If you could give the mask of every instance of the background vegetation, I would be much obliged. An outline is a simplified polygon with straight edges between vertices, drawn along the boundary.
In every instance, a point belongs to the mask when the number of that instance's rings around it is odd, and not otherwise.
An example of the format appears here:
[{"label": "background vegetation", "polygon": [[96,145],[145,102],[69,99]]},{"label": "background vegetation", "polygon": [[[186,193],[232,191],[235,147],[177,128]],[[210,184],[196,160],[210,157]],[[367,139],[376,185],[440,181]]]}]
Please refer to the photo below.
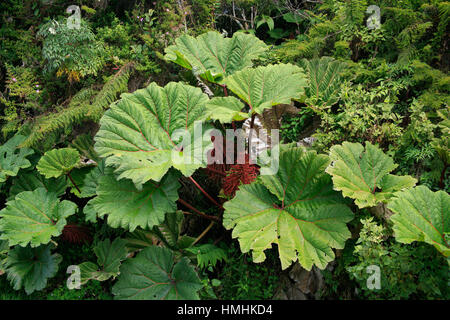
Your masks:
[{"label": "background vegetation", "polygon": [[[165,49],[184,33],[195,37],[213,29],[230,38],[236,31],[255,35],[269,46],[268,51],[254,62],[255,66],[288,63],[301,67],[310,78],[310,87],[305,88],[307,98],[293,102],[294,111],[277,114],[275,119],[284,143],[297,143],[317,152],[328,154],[333,146],[347,142],[375,144],[398,165],[391,173],[398,175],[409,175],[433,191],[450,192],[449,134],[450,68],[449,45],[450,1],[335,0],[310,1],[282,0],[169,0],[165,1],[91,0],[43,0],[37,1],[5,0],[0,3],[0,144],[4,145],[14,137],[24,137],[15,147],[35,152],[26,156],[30,164],[1,179],[0,189],[1,209],[22,190],[33,190],[20,186],[39,179],[39,186],[47,182],[34,168],[47,151],[71,147],[79,153],[84,166],[72,167],[52,179],[69,184],[58,196],[77,204],[77,213],[67,218],[67,223],[57,241],[57,250],[62,259],[57,269],[41,289],[29,293],[7,276],[8,246],[0,239],[0,299],[113,299],[112,287],[117,281],[115,276],[101,282],[94,278],[75,290],[66,288],[67,266],[97,260],[96,249],[107,239],[133,239],[124,229],[112,228],[103,218],[86,218],[89,197],[78,197],[86,189],[78,190],[93,169],[88,161],[101,162],[93,147],[100,119],[122,93],[131,93],[154,82],[163,87],[171,81],[181,81],[196,86],[202,81],[190,72],[164,58]],[[450,299],[449,263],[432,245],[422,242],[407,244],[396,241],[391,221],[374,209],[351,203],[350,207],[356,218],[348,224],[351,236],[343,248],[334,249],[336,257],[325,269],[306,272],[297,263],[282,271],[276,246],[267,251],[267,260],[254,264],[251,254],[241,252],[238,241],[218,223],[196,242],[204,252],[203,263],[195,250],[189,254],[201,281],[200,299]],[[231,198],[239,185],[249,183],[235,175],[248,175],[247,169],[237,169],[228,182],[206,170],[198,171],[193,176],[220,203]],[[222,214],[185,178],[179,193],[204,214],[214,216]],[[196,239],[210,223],[193,214],[187,214],[177,234]],[[368,290],[366,267],[375,264],[382,268],[381,290]],[[369,4],[381,7],[381,25],[379,29],[369,29],[366,25]],[[73,13],[65,13],[70,4],[80,6],[82,19],[80,29],[67,29],[67,20]],[[325,90],[316,93],[312,74],[327,82]],[[144,235],[149,243],[161,245],[161,237]],[[209,85],[215,93],[223,89],[218,86]],[[221,175],[232,176],[227,167]]]}]

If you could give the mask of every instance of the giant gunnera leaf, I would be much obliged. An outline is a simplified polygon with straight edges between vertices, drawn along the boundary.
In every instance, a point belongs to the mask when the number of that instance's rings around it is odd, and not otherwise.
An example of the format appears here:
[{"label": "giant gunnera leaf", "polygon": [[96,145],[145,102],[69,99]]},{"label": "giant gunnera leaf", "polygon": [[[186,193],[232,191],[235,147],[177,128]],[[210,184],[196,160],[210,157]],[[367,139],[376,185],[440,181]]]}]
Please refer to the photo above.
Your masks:
[{"label": "giant gunnera leaf", "polygon": [[425,186],[417,186],[417,187],[396,193],[394,198],[389,201],[388,208],[395,213],[391,218],[396,239],[400,242],[408,244],[414,241],[420,241],[428,243],[432,245],[447,258],[450,257],[450,246],[448,236],[450,232],[450,195],[443,191],[433,192]]},{"label": "giant gunnera leaf", "polygon": [[278,173],[271,175],[259,176],[255,183],[240,186],[235,198],[225,203],[224,208],[223,224],[226,229],[233,229],[232,236],[238,239],[243,253],[252,251],[254,262],[261,262],[265,260],[264,250],[271,248],[273,244],[277,244],[282,269],[286,269],[290,264],[298,259],[301,265],[309,271],[314,265],[322,269],[335,258],[332,248],[344,248],[345,240],[351,236],[345,224],[353,219],[353,215],[340,194],[332,189],[331,177],[324,172],[330,161],[327,155],[318,155],[314,151],[306,152],[299,148],[291,148],[280,152]]},{"label": "giant gunnera leaf", "polygon": [[99,179],[105,174],[105,162],[106,161],[103,160],[99,161],[97,166],[89,172],[87,173],[83,180],[83,182],[81,188],[82,191],[80,196],[84,198],[86,198],[91,197],[96,195],[96,187],[97,189]]},{"label": "giant gunnera leaf", "polygon": [[233,121],[241,121],[246,119],[250,116],[248,113],[242,112],[244,105],[240,100],[231,96],[226,97],[215,97],[208,101],[206,105],[205,120],[217,120],[223,123],[230,123]]},{"label": "giant gunnera leaf", "polygon": [[66,177],[62,176],[57,178],[46,179],[35,170],[31,171],[22,173],[14,179],[11,187],[9,191],[9,195],[8,200],[13,200],[16,195],[24,191],[33,191],[38,188],[43,187],[49,192],[53,192],[60,196],[66,192],[67,184]]},{"label": "giant gunnera leaf", "polygon": [[107,157],[105,165],[115,167],[118,174],[118,179],[129,178],[138,186],[150,180],[159,181],[172,166],[181,171],[185,176],[189,176],[198,168],[206,165],[207,159],[205,153],[212,145],[210,137],[203,138],[203,134],[207,135],[204,127],[201,131],[201,122],[198,121],[203,115],[208,97],[198,88],[180,83],[171,82],[163,88],[154,83],[150,84],[147,88],[138,90],[131,94],[122,94],[122,98],[105,113],[100,122],[100,128],[95,138],[96,142],[95,148],[101,157]]},{"label": "giant gunnera leaf", "polygon": [[31,162],[25,158],[35,152],[31,149],[27,148],[18,148],[18,146],[27,138],[20,135],[16,135],[10,139],[4,144],[0,148],[0,183],[6,181],[8,176],[16,176],[18,172],[21,168],[27,168],[31,166]]},{"label": "giant gunnera leaf", "polygon": [[7,254],[9,250],[8,242],[3,240],[0,240],[0,276],[4,274],[5,271],[4,268],[6,262]]},{"label": "giant gunnera leaf", "polygon": [[39,172],[47,178],[56,178],[60,176],[68,173],[79,163],[80,159],[80,155],[77,150],[70,148],[63,148],[59,149],[56,149],[46,152],[42,158],[39,161],[36,168]]},{"label": "giant gunnera leaf", "polygon": [[300,100],[304,94],[304,88],[307,84],[306,76],[303,72],[302,68],[289,64],[278,64],[276,65],[271,65],[254,68],[248,68],[238,72],[226,78],[224,82],[230,90],[249,105],[251,112],[261,114],[264,109],[280,104],[290,104],[292,100]]},{"label": "giant gunnera leaf", "polygon": [[51,254],[51,249],[52,245],[43,245],[36,248],[24,247],[17,246],[13,249],[9,251],[5,266],[6,268],[7,279],[12,283],[14,290],[19,290],[23,288],[27,294],[44,289],[47,284],[47,280],[55,276],[58,270],[58,264],[62,261],[62,257],[58,254]]},{"label": "giant gunnera leaf", "polygon": [[98,243],[93,249],[97,257],[97,264],[92,262],[85,262],[79,265],[81,276],[81,284],[85,284],[90,280],[104,281],[119,274],[119,269],[121,262],[127,257],[126,242],[120,238],[116,238],[112,243],[107,239]]},{"label": "giant gunnera leaf", "polygon": [[173,62],[185,68],[193,71],[207,81],[215,83],[222,83],[224,78],[238,71],[253,65],[252,60],[261,56],[267,50],[267,46],[263,42],[253,35],[241,33],[235,33],[232,38],[225,38],[219,33],[215,31],[212,31],[202,34],[195,38],[188,35],[183,35],[176,39],[175,44],[165,49],[166,54],[165,59]]},{"label": "giant gunnera leaf", "polygon": [[307,74],[309,80],[309,84],[305,89],[307,98],[306,103],[315,107],[323,108],[331,106],[337,102],[339,98],[339,93],[342,83],[340,75],[345,64],[330,57],[323,57],[319,58],[315,58],[310,60],[304,59],[302,60],[301,65]]},{"label": "giant gunnera leaf", "polygon": [[117,299],[148,300],[196,300],[200,298],[197,293],[203,286],[188,259],[185,257],[175,264],[174,257],[174,253],[167,248],[152,246],[144,249],[134,258],[126,260],[120,267],[120,274],[117,281],[112,290]]},{"label": "giant gunnera leaf", "polygon": [[33,247],[48,243],[52,237],[59,236],[66,224],[66,218],[75,213],[77,207],[75,203],[66,200],[59,201],[56,194],[52,192],[48,192],[45,188],[39,188],[33,191],[25,191],[18,194],[15,199],[7,202],[5,208],[0,211],[0,228],[1,234],[0,239],[8,240],[10,246],[17,245],[25,246],[29,244]]},{"label": "giant gunnera leaf", "polygon": [[146,247],[154,245],[155,241],[159,241],[171,250],[178,251],[191,245],[195,240],[195,238],[185,235],[181,235],[181,231],[184,218],[184,214],[180,211],[175,211],[166,213],[164,222],[154,227],[150,230],[146,230],[138,229],[131,233],[129,233],[125,239],[128,251],[135,251],[140,250]]},{"label": "giant gunnera leaf", "polygon": [[175,211],[178,198],[177,190],[180,186],[177,175],[171,172],[164,177],[160,182],[149,181],[143,185],[141,189],[137,189],[131,180],[126,179],[117,181],[113,174],[107,174],[99,178],[99,184],[97,188],[97,197],[89,201],[100,218],[106,215],[108,216],[107,221],[110,226],[115,228],[120,227],[128,229],[132,232],[139,226],[144,229],[150,228],[163,222],[166,213]]},{"label": "giant gunnera leaf", "polygon": [[342,145],[336,145],[330,148],[330,157],[332,162],[326,170],[332,177],[335,190],[341,191],[344,196],[354,199],[359,208],[370,207],[376,206],[378,203],[387,201],[397,191],[414,186],[417,180],[409,176],[398,176],[390,174],[397,166],[390,157],[377,147],[367,142],[365,149],[361,144],[357,143],[344,142]]}]

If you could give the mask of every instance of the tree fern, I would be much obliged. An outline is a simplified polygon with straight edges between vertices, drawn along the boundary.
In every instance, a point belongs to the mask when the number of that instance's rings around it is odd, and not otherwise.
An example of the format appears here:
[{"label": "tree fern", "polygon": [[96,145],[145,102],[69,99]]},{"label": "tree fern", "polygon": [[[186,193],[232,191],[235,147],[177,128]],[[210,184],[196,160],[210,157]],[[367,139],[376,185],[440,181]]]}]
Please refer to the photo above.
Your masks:
[{"label": "tree fern", "polygon": [[133,67],[133,63],[128,63],[121,68],[113,77],[106,82],[102,89],[97,94],[91,89],[86,89],[81,91],[73,97],[67,108],[60,107],[60,111],[43,116],[36,119],[30,134],[22,145],[32,147],[37,147],[41,141],[47,138],[51,134],[60,132],[64,129],[71,131],[72,126],[88,120],[97,121],[101,118],[104,110],[108,108],[111,103],[116,99],[119,94],[127,91],[127,86],[131,71]]},{"label": "tree fern", "polygon": [[430,29],[433,25],[430,21],[422,23],[418,22],[407,27],[401,31],[397,38],[397,45],[400,51],[398,58],[398,62],[403,63],[411,61],[417,56],[418,51],[416,47],[416,42],[425,35],[428,29]]}]

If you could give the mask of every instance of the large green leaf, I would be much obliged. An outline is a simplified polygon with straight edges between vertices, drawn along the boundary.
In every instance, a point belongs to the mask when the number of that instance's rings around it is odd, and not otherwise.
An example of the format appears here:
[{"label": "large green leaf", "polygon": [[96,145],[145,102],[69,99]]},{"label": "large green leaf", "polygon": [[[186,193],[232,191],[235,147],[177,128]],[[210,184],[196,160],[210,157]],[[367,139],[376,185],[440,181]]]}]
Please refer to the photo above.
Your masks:
[{"label": "large green leaf", "polygon": [[7,254],[9,250],[8,242],[3,240],[0,240],[0,276],[4,274],[5,270],[3,269],[5,268],[4,266],[6,262]]},{"label": "large green leaf", "polygon": [[[70,177],[71,178],[67,177],[67,182],[70,188],[70,192],[80,198],[84,189],[84,185],[85,181],[90,173],[96,169],[96,167],[90,166],[82,166],[78,168],[74,168],[70,173]],[[81,189],[81,193],[77,190]],[[92,181],[88,181],[86,182],[90,182]]]},{"label": "large green leaf", "polygon": [[24,191],[33,191],[38,188],[43,187],[49,192],[53,192],[57,194],[57,196],[63,195],[67,187],[66,177],[62,176],[57,178],[46,179],[35,170],[30,172],[24,172],[14,179],[11,187],[9,191],[9,195],[8,200],[14,199],[16,195]]},{"label": "large green leaf", "polygon": [[74,148],[82,155],[88,159],[90,159],[96,162],[100,160],[97,153],[95,152],[94,147],[94,143],[93,138],[91,135],[87,134],[83,134],[78,136],[72,141],[72,142],[70,146]]},{"label": "large green leaf", "polygon": [[432,245],[447,258],[450,257],[450,246],[448,236],[446,237],[450,232],[450,195],[443,191],[433,192],[425,186],[417,186],[417,187],[399,192],[389,201],[388,208],[396,213],[390,217],[394,224],[393,227],[396,239],[400,242],[409,244],[414,241],[420,241],[428,243]]},{"label": "large green leaf", "polygon": [[4,144],[0,148],[0,182],[5,182],[8,176],[16,176],[18,172],[21,168],[27,168],[31,166],[31,162],[25,158],[35,152],[31,149],[27,148],[22,148],[18,149],[19,144],[20,144],[27,138],[20,135],[16,135],[10,139]]},{"label": "large green leaf", "polygon": [[233,121],[239,121],[247,119],[249,116],[249,114],[240,111],[244,108],[244,104],[238,99],[234,97],[228,96],[230,97],[216,97],[207,102],[205,116],[205,120],[217,120],[223,123],[230,123]]},{"label": "large green leaf", "polygon": [[203,287],[196,273],[186,257],[182,258],[178,263],[174,264],[174,254],[167,248],[154,246],[145,248],[134,258],[126,260],[120,268],[120,274],[118,278],[118,282],[114,285],[112,292],[119,299],[150,300],[188,300],[199,299],[197,292]]},{"label": "large green leaf", "polygon": [[0,211],[0,230],[1,232],[0,239],[8,240],[10,246],[18,244],[22,246],[29,244],[33,247],[48,243],[53,236],[59,236],[66,223],[66,218],[74,213],[77,207],[75,203],[66,200],[59,201],[56,194],[52,192],[48,192],[45,188],[39,188],[33,191],[25,191],[17,195],[14,200],[8,201],[5,208]]},{"label": "large green leaf", "polygon": [[330,150],[330,157],[332,162],[326,170],[333,178],[333,182],[335,190],[342,191],[343,195],[354,199],[359,208],[370,207],[376,206],[380,202],[385,202],[397,191],[414,186],[417,180],[409,176],[398,176],[390,174],[397,166],[390,157],[385,154],[377,147],[367,142],[365,149],[361,144],[357,143],[344,142],[342,145],[335,145]]},{"label": "large green leaf", "polygon": [[121,262],[127,257],[126,242],[120,238],[116,238],[112,243],[107,239],[98,243],[93,249],[97,257],[97,264],[90,262],[85,262],[79,265],[81,276],[81,284],[85,284],[90,280],[105,281],[112,277],[116,277],[119,273],[119,269]]},{"label": "large green leaf", "polygon": [[309,86],[304,89],[307,97],[306,103],[320,108],[329,107],[336,103],[339,98],[339,93],[342,83],[340,75],[345,64],[330,57],[323,57],[319,58],[315,58],[311,60],[303,59],[301,65],[307,74],[309,79]]},{"label": "large green leaf", "polygon": [[238,72],[226,78],[224,82],[234,93],[248,104],[252,112],[261,114],[264,109],[280,104],[290,104],[292,100],[300,100],[304,94],[304,88],[307,84],[307,80],[302,68],[289,64],[279,64],[275,65],[271,65],[254,68],[248,68]]},{"label": "large green leaf", "polygon": [[178,210],[173,212],[168,212],[165,217],[164,222],[154,227],[150,230],[136,230],[133,232],[128,234],[124,240],[127,242],[127,248],[131,251],[143,249],[143,248],[154,245],[154,240],[159,240],[166,246],[173,250],[183,249],[191,244],[195,239],[191,237],[180,235],[184,214]]},{"label": "large green leaf", "polygon": [[12,284],[14,289],[17,290],[24,288],[27,294],[31,294],[35,291],[41,290],[45,288],[47,284],[47,280],[55,276],[57,272],[59,263],[62,261],[62,257],[58,254],[51,254],[51,249],[52,245],[44,245],[36,248],[24,247],[20,247],[18,246],[11,250],[9,252],[6,262],[6,268],[7,278]]},{"label": "large green leaf", "polygon": [[310,270],[314,264],[322,269],[335,258],[332,248],[343,248],[346,239],[350,237],[350,233],[345,224],[354,218],[352,213],[345,203],[341,195],[333,190],[330,176],[323,172],[329,163],[329,158],[325,155],[317,155],[314,151],[306,152],[299,148],[290,148],[280,153],[279,168],[277,174],[261,176],[252,184],[240,186],[235,198],[224,204],[225,211],[222,224],[228,229],[233,228],[232,236],[239,239],[242,252],[248,252],[252,250],[254,262],[261,262],[265,260],[264,250],[271,248],[272,244],[278,244],[279,255],[283,269],[287,268],[290,264],[298,259],[300,263],[305,269]]},{"label": "large green leaf", "polygon": [[36,167],[39,172],[47,178],[58,177],[64,174],[68,173],[79,163],[80,159],[80,155],[77,150],[70,148],[63,148],[59,149],[56,149],[46,152],[42,158],[39,161]]},{"label": "large green leaf", "polygon": [[105,161],[101,160],[95,168],[88,173],[86,175],[84,178],[83,183],[81,187],[81,197],[86,198],[91,197],[96,195],[96,187],[97,189],[99,179],[105,174]]},{"label": "large green leaf", "polygon": [[[154,83],[150,84],[147,88],[136,91],[132,94],[123,94],[121,99],[108,110],[100,121],[100,129],[95,138],[96,142],[95,147],[100,156],[107,157],[106,164],[117,168],[116,172],[120,174],[118,179],[127,178],[132,179],[135,184],[142,184],[150,180],[159,181],[172,165],[186,176],[190,176],[198,168],[206,165],[207,159],[204,152],[213,146],[209,138],[203,139],[202,131],[198,134],[194,134],[194,130],[201,128],[201,122],[197,122],[203,115],[208,98],[200,89],[180,83],[171,82],[163,88]],[[183,136],[175,137],[173,132],[187,134],[191,141],[183,141],[183,151],[180,151],[178,144],[183,140]]]},{"label": "large green leaf", "polygon": [[164,59],[174,62],[187,69],[192,70],[207,81],[218,83],[222,83],[224,78],[236,72],[252,65],[252,59],[258,58],[267,50],[267,46],[255,36],[242,33],[235,33],[232,38],[225,38],[218,32],[212,31],[200,35],[196,38],[188,35],[183,35],[175,40],[176,44],[165,49],[166,54]]},{"label": "large green leaf", "polygon": [[142,186],[142,189],[138,190],[132,182],[128,179],[117,181],[112,173],[100,177],[97,189],[97,197],[90,201],[91,204],[100,217],[108,215],[108,224],[114,228],[121,227],[134,231],[138,226],[144,229],[150,228],[163,222],[166,213],[175,211],[178,198],[177,190],[180,185],[177,179],[177,175],[172,172],[164,177],[160,182],[149,181]]},{"label": "large green leaf", "polygon": [[83,208],[83,213],[85,216],[85,221],[88,222],[96,223],[97,221],[97,212],[94,208],[93,203],[94,199],[90,199]]}]

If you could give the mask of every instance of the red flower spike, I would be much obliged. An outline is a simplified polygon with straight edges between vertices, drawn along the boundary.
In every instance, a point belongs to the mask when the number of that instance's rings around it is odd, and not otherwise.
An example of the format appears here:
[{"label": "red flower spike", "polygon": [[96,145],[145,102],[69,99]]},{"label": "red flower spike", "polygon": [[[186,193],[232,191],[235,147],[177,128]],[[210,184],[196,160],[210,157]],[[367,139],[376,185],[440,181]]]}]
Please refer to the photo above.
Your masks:
[{"label": "red flower spike", "polygon": [[259,167],[254,164],[249,164],[249,158],[247,154],[245,157],[246,164],[238,164],[232,165],[229,171],[228,170],[228,175],[224,178],[223,189],[225,195],[230,196],[234,196],[236,192],[239,188],[239,185],[244,184],[250,184],[256,179],[259,174]]},{"label": "red flower spike", "polygon": [[62,240],[68,242],[75,244],[81,244],[86,242],[90,242],[92,241],[92,237],[91,236],[88,228],[74,224],[68,224],[64,226],[61,237]]}]

